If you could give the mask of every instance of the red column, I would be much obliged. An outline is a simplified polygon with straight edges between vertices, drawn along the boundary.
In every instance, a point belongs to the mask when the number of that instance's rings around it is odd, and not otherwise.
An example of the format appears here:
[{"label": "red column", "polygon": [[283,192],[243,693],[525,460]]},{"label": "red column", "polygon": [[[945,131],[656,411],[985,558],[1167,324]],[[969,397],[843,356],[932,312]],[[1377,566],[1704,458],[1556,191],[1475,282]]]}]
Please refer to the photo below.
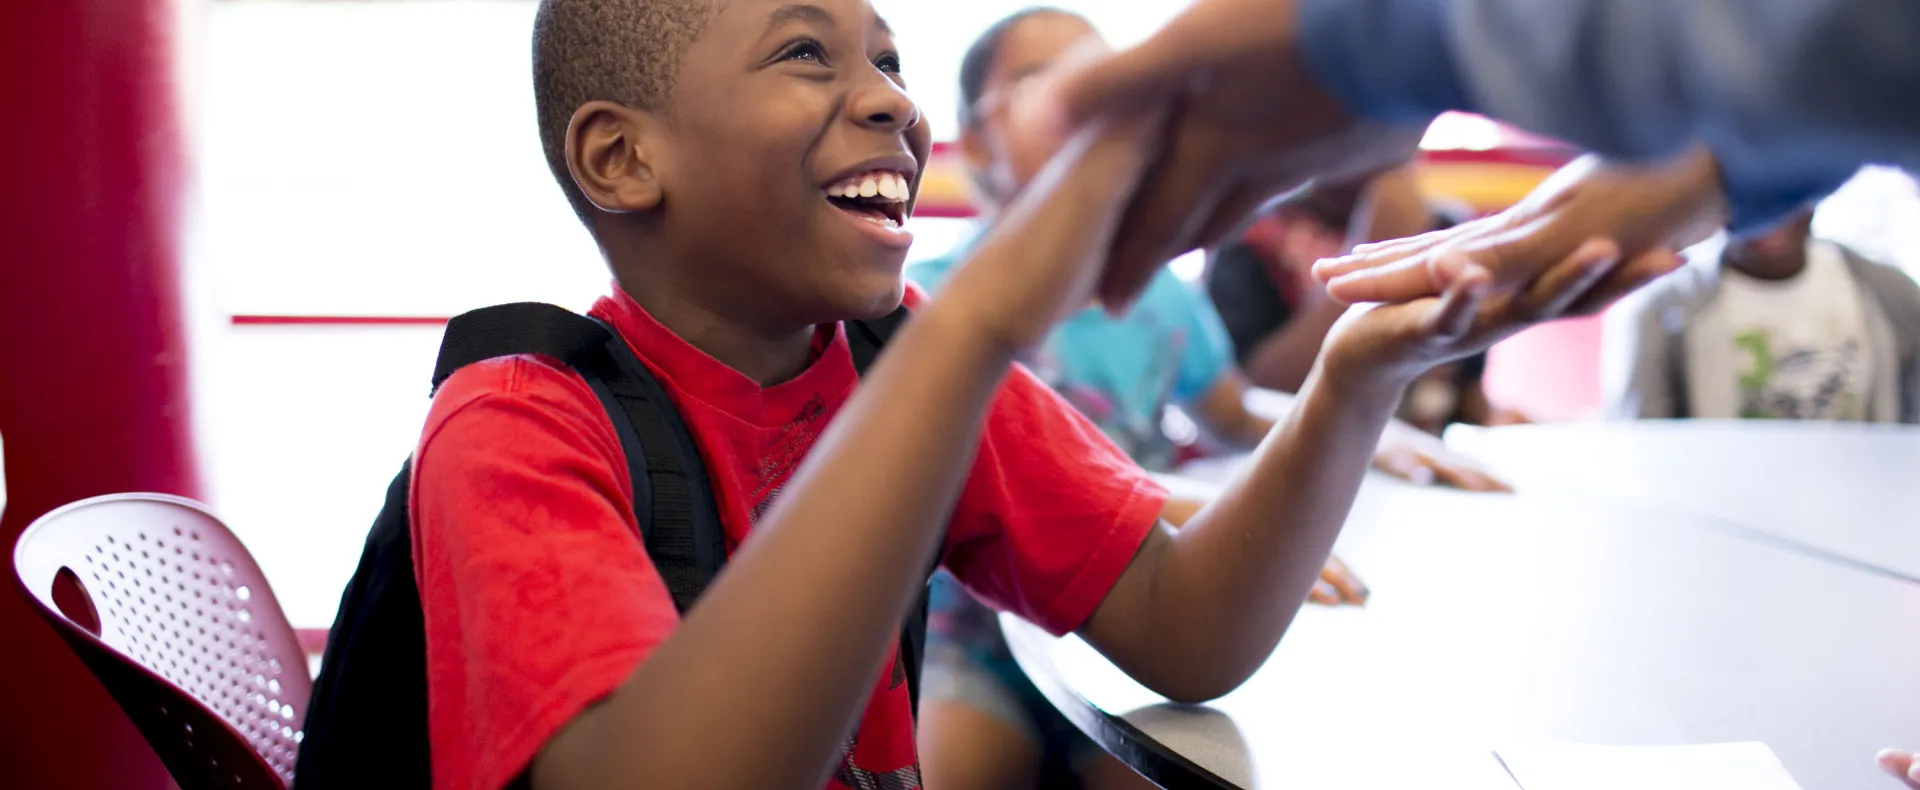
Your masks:
[{"label": "red column", "polygon": [[[28,522],[55,506],[97,494],[137,490],[196,495],[197,483],[190,437],[178,256],[183,189],[182,141],[176,111],[172,41],[175,8],[169,0],[3,0],[0,8],[0,180],[0,437],[4,438],[8,501],[0,536],[9,565],[13,542]],[[0,783],[10,787],[145,788],[168,785],[163,767],[109,696],[19,596],[9,578],[0,602]]]}]

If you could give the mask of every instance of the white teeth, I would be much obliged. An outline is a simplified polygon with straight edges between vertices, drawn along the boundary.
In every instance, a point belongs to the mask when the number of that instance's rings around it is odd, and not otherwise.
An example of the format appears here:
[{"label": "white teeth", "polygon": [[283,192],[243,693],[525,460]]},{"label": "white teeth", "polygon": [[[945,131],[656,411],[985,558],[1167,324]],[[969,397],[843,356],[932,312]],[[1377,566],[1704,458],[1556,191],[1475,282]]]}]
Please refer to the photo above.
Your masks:
[{"label": "white teeth", "polygon": [[864,199],[880,198],[887,202],[904,203],[910,196],[910,180],[903,175],[891,172],[877,172],[851,178],[826,187],[824,191],[829,198]]}]

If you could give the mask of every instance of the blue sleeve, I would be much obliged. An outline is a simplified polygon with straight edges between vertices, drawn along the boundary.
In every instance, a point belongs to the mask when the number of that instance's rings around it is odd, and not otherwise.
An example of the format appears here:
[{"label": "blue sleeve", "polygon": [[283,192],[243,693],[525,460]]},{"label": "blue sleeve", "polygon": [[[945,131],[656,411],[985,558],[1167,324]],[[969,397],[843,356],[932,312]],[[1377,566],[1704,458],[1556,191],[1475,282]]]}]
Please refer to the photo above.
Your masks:
[{"label": "blue sleeve", "polygon": [[1716,152],[1738,228],[1753,229],[1833,190],[1863,164],[1920,165],[1920,14],[1915,0],[1300,0],[1299,28],[1305,59],[1329,90],[1360,114],[1396,123],[1423,123],[1447,109],[1478,112],[1612,156],[1641,158],[1669,155],[1698,139]]},{"label": "blue sleeve", "polygon": [[1163,269],[1156,277],[1151,288],[1162,293],[1154,298],[1156,309],[1163,309],[1166,320],[1177,322],[1185,341],[1172,397],[1177,402],[1186,403],[1202,396],[1232,368],[1231,344],[1224,323],[1209,300],[1169,271]]}]

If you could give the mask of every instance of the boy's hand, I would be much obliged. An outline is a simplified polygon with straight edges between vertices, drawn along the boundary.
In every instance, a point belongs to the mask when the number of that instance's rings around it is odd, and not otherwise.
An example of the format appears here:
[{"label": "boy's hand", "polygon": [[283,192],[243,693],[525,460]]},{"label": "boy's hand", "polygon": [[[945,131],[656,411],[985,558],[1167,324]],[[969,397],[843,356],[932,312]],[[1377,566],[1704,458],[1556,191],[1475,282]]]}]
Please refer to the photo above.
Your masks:
[{"label": "boy's hand", "polygon": [[1881,768],[1889,774],[1901,780],[1907,787],[1920,790],[1920,761],[1913,752],[1889,749],[1879,753],[1877,760]]},{"label": "boy's hand", "polygon": [[[1461,274],[1463,265],[1472,263],[1491,273],[1491,293],[1510,293],[1535,286],[1547,271],[1562,268],[1581,245],[1595,238],[1612,239],[1629,263],[1592,292],[1591,302],[1608,302],[1631,290],[1628,282],[1644,282],[1661,273],[1644,270],[1639,264],[1678,263],[1667,256],[1641,257],[1655,249],[1677,250],[1703,240],[1724,225],[1727,216],[1714,158],[1705,148],[1696,148],[1678,160],[1662,165],[1628,165],[1586,156],[1562,168],[1518,204],[1502,212],[1445,230],[1405,239],[1360,246],[1349,255],[1317,263],[1313,272],[1335,299],[1347,302],[1395,302],[1440,295]],[[1590,312],[1590,303],[1574,305],[1576,312]]]},{"label": "boy's hand", "polygon": [[1131,203],[1098,294],[1111,310],[1120,310],[1135,299],[1161,264],[1189,250],[1211,246],[1241,224],[1266,201],[1314,177],[1354,176],[1403,164],[1415,151],[1422,129],[1387,126],[1355,118],[1322,89],[1298,56],[1295,0],[1199,0],[1138,47],[1069,65],[1047,75],[1025,99],[1039,106],[1026,114],[1021,135],[1037,140],[1058,139],[1060,131],[1120,109],[1173,101],[1178,109],[1171,137]]},{"label": "boy's hand", "polygon": [[1352,307],[1335,328],[1322,359],[1325,374],[1338,379],[1383,381],[1401,389],[1431,367],[1478,352],[1527,327],[1557,318],[1600,311],[1614,299],[1679,266],[1677,255],[1660,249],[1621,265],[1619,247],[1609,239],[1588,240],[1526,288],[1512,292],[1494,292],[1490,273],[1473,262],[1449,260],[1452,282],[1442,295],[1393,304],[1369,304]]},{"label": "boy's hand", "polygon": [[1331,556],[1320,573],[1320,577],[1311,590],[1308,599],[1310,603],[1328,606],[1349,605],[1364,606],[1371,592],[1339,557]]},{"label": "boy's hand", "polygon": [[1159,144],[1166,118],[1164,110],[1129,112],[1103,117],[1073,135],[999,219],[987,237],[951,279],[941,301],[962,311],[1005,347],[1016,352],[1036,346],[1060,320],[1090,304],[1127,197],[1132,194],[1149,157]]}]

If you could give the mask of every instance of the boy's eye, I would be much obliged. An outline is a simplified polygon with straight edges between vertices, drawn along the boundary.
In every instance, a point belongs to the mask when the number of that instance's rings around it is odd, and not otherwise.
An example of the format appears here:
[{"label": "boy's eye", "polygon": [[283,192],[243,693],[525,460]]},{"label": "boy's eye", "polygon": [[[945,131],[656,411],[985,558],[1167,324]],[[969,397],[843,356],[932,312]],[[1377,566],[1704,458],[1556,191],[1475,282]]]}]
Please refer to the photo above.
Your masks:
[{"label": "boy's eye", "polygon": [[886,73],[897,74],[901,72],[901,68],[899,56],[893,53],[888,53],[881,56],[875,60],[874,65],[881,71]]},{"label": "boy's eye", "polygon": [[803,40],[791,44],[780,56],[779,60],[806,60],[821,63],[826,63],[826,54],[823,46],[816,41],[810,40]]}]

